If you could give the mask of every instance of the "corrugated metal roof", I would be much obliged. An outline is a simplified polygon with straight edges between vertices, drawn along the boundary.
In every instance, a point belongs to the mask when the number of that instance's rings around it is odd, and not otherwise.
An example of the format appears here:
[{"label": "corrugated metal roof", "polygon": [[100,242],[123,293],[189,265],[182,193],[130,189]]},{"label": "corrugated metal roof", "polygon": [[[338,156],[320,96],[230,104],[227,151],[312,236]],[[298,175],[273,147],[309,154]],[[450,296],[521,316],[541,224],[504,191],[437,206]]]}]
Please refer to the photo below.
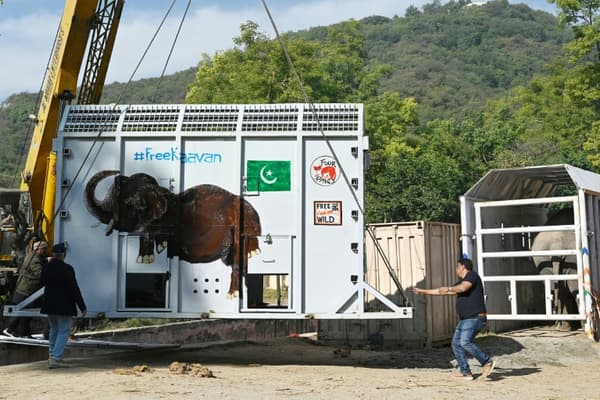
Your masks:
[{"label": "corrugated metal roof", "polygon": [[600,194],[600,175],[595,173],[566,164],[539,166],[505,169],[495,169],[490,171],[465,193],[465,197],[473,199],[486,200],[505,200],[548,197],[553,195],[555,189],[560,186],[572,187],[577,189]]}]

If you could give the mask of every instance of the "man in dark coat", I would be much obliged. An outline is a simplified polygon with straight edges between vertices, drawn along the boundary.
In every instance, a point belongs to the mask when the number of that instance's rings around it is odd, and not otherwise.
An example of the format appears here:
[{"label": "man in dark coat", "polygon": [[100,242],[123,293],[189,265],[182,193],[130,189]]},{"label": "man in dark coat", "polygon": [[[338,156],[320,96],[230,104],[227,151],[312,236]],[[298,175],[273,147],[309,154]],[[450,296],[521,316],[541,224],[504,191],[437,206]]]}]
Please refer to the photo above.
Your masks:
[{"label": "man in dark coat", "polygon": [[81,311],[81,316],[85,317],[87,310],[72,266],[64,262],[66,254],[66,247],[64,242],[53,246],[53,257],[43,270],[41,279],[45,289],[41,313],[48,315],[49,327],[49,368],[58,368],[68,366],[62,362],[64,349],[70,335],[72,318],[77,315],[77,306]]},{"label": "man in dark coat", "polygon": [[[38,241],[33,243],[32,251],[25,258],[23,263],[19,269],[15,291],[11,300],[12,304],[18,304],[35,292],[41,287],[41,276],[43,267],[47,262],[45,255],[48,245],[45,241]],[[30,318],[14,317],[10,320],[9,327],[2,332],[8,336],[20,335],[26,337],[30,335]],[[19,326],[21,322],[22,330],[23,331],[19,332]]]}]

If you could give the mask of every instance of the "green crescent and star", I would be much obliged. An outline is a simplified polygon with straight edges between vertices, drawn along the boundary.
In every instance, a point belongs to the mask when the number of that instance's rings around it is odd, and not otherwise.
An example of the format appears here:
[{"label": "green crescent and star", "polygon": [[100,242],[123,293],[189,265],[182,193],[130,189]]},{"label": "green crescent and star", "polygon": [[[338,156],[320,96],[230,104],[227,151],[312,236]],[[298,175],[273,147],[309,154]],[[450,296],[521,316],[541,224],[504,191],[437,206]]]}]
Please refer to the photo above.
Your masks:
[{"label": "green crescent and star", "polygon": [[252,191],[291,191],[291,161],[269,160],[247,160],[247,190]]}]

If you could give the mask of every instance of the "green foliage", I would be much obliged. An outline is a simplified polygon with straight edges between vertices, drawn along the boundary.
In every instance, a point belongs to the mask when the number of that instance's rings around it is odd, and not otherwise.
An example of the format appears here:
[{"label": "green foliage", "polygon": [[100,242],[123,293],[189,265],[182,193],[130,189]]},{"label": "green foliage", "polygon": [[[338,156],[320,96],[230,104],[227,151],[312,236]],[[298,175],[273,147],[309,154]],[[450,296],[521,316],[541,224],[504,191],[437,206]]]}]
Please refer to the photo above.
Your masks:
[{"label": "green foliage", "polygon": [[[469,126],[461,132],[461,137],[464,139],[465,143],[470,145],[478,156],[482,164],[489,168],[502,167],[511,165],[500,165],[496,160],[501,156],[498,154],[507,149],[512,149],[516,144],[524,129],[521,121],[515,118],[515,108],[514,99],[510,98],[503,98],[489,103],[487,109],[479,113],[474,117],[464,122]],[[517,163],[512,166],[522,165]]]},{"label": "green foliage", "polygon": [[412,5],[411,5],[406,9],[405,13],[405,17],[409,18],[418,16],[421,13],[418,8]]},{"label": "green foliage", "polygon": [[366,25],[362,28],[368,44],[370,58],[379,62],[392,65],[392,72],[382,81],[383,91],[399,91],[402,97],[413,97],[420,104],[419,115],[422,120],[453,117],[480,110],[485,106],[486,100],[500,97],[509,89],[519,85],[525,85],[534,74],[543,71],[544,66],[561,53],[561,45],[569,39],[569,30],[559,28],[554,18],[549,14],[524,7],[510,5],[505,1],[492,1],[483,6],[466,7],[464,2],[450,2],[443,5],[437,2],[424,6],[422,12],[412,9],[407,17],[394,19],[384,24]]},{"label": "green foliage", "polygon": [[438,221],[444,220],[458,222],[458,207],[457,196],[461,193],[454,184],[455,177],[460,176],[460,169],[456,164],[445,158],[441,158],[430,152],[405,147],[403,152],[396,157],[386,160],[385,165],[380,165],[381,159],[373,167],[381,173],[375,174],[369,171],[368,189],[366,198],[367,202],[367,220],[371,222],[392,221],[431,220]]},{"label": "green foliage", "polygon": [[[28,118],[29,114],[33,112],[36,100],[35,95],[22,93],[8,97],[5,102],[0,105],[0,135],[3,144],[0,148],[0,187],[14,187],[20,182],[18,172],[15,177],[15,171],[22,149],[26,150],[29,143],[25,143],[27,132],[33,128],[30,119]],[[21,160],[25,162],[25,155]]]},{"label": "green foliage", "polygon": [[416,115],[417,105],[413,98],[401,99],[397,93],[387,92],[375,98],[370,100],[366,104],[366,114],[368,117],[366,121],[366,129],[370,139],[370,144],[372,148],[380,151],[382,157],[395,157],[399,155],[405,143],[409,143],[420,139],[410,134],[418,124],[417,113]]},{"label": "green foliage", "polygon": [[526,86],[516,88],[503,98],[489,103],[486,112],[481,115],[477,128],[465,136],[466,141],[474,147],[482,157],[484,164],[491,168],[502,168],[520,166],[568,163],[586,169],[593,169],[598,166],[593,161],[597,159],[594,130],[598,115],[592,102],[585,101],[584,96],[575,96],[570,83],[572,79],[579,80],[579,76],[572,77],[577,69],[569,69],[558,61],[553,67],[551,75],[536,77]]},{"label": "green foliage", "polygon": [[[216,54],[212,57],[205,55],[186,98],[187,103],[263,103],[304,102],[304,98],[296,77],[287,60],[278,41],[268,39],[265,34],[258,31],[258,25],[252,22],[247,22],[241,26],[241,35],[234,39],[235,48]],[[383,66],[367,68],[367,54],[364,48],[364,39],[359,33],[359,22],[350,21],[328,28],[323,34],[321,43],[300,38],[282,36],[285,46],[303,83],[303,88],[311,101],[321,102],[344,101],[360,101],[376,94],[379,79],[386,71]]]},{"label": "green foliage", "polygon": [[465,129],[470,129],[467,122],[460,122],[450,119],[433,121],[420,131],[422,141],[414,147],[405,143],[399,144],[397,154],[386,157],[378,153],[382,150],[373,150],[373,163],[367,174],[367,218],[369,222],[420,220],[459,222],[458,197],[466,191],[485,171],[473,148],[465,144],[461,134]]},{"label": "green foliage", "polygon": [[116,82],[105,86],[102,96],[101,102],[105,104],[119,103],[120,104],[180,104],[184,102],[188,87],[193,78],[197,68],[193,67],[164,77],[162,80],[158,78],[143,79],[130,82],[129,84]]},{"label": "green foliage", "polygon": [[600,0],[553,0],[561,10],[559,17],[561,24],[570,27],[574,35],[574,39],[565,46],[565,56],[571,71],[567,79],[566,88],[575,99],[591,104],[595,102],[597,110],[600,102]]},{"label": "green foliage", "polygon": [[598,138],[600,122],[598,116],[600,109],[600,0],[551,0],[558,5],[561,11],[559,18],[562,25],[571,27],[574,37],[565,47],[565,60],[561,69],[553,74],[555,81],[560,79],[561,86],[555,83],[553,87],[561,90],[555,90],[570,107],[562,110],[568,114],[572,139],[565,138],[568,143],[575,146],[582,146],[582,152],[579,147],[571,151],[580,157],[582,165],[586,162],[600,172],[600,144]]},{"label": "green foliage", "polygon": [[592,166],[596,171],[600,171],[600,121],[597,120],[592,122],[592,126],[589,133],[583,146],[583,150],[588,154],[587,158]]}]

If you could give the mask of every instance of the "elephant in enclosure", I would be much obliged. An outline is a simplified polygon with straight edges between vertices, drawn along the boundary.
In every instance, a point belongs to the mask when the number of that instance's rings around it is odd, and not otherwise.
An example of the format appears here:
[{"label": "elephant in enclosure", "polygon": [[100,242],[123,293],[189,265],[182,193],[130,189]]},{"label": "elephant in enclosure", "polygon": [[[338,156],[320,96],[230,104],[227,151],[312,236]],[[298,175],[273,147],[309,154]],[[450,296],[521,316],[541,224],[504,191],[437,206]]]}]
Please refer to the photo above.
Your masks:
[{"label": "elephant in enclosure", "polygon": [[[578,314],[577,298],[578,290],[578,282],[571,280],[555,282],[553,290],[553,301],[556,312],[560,314]],[[532,251],[554,250],[571,249],[575,248],[575,233],[572,231],[549,231],[545,232],[539,232],[534,239],[531,248]],[[538,271],[541,275],[564,274],[577,274],[577,263],[575,254],[566,256],[536,256],[532,257]],[[574,220],[572,208],[567,208],[558,211],[547,220],[546,225],[572,225]],[[579,323],[575,321],[570,321],[571,328],[577,328]]]},{"label": "elephant in enclosure", "polygon": [[[226,265],[232,267],[231,280],[228,296],[235,297],[239,289],[240,263],[245,277],[246,269],[245,255],[250,256],[260,253],[257,236],[261,235],[261,227],[259,215],[250,203],[236,195],[218,186],[206,184],[191,187],[179,194],[175,194],[160,186],[155,178],[145,173],[137,173],[130,176],[121,175],[119,171],[106,170],[96,173],[87,183],[84,196],[84,203],[88,211],[102,223],[107,224],[106,235],[110,235],[115,230],[141,236],[137,263],[152,263],[154,259],[154,244],[158,253],[167,248],[167,257],[171,258],[176,256],[190,263],[207,263],[219,259]],[[114,180],[103,200],[97,200],[95,193],[98,182],[110,176],[114,176]],[[239,226],[243,226],[242,233]]]}]

